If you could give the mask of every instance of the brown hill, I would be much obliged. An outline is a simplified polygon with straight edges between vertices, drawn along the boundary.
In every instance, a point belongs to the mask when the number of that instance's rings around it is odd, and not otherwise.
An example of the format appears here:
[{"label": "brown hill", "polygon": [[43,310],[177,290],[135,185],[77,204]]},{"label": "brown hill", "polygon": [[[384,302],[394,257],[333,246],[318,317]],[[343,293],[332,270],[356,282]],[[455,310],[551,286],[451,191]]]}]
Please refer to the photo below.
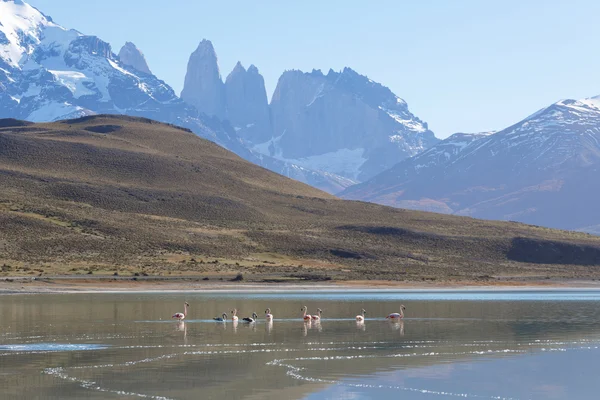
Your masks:
[{"label": "brown hill", "polygon": [[47,124],[28,124],[12,120],[0,120],[0,262],[5,276],[27,273],[108,273],[116,270],[152,274],[232,274],[243,271],[245,278],[328,279],[465,279],[515,276],[588,277],[600,276],[600,238],[580,233],[566,232],[513,223],[483,221],[470,218],[402,210],[366,203],[341,200],[318,190],[263,169],[186,130],[148,120],[121,116],[98,116]]}]

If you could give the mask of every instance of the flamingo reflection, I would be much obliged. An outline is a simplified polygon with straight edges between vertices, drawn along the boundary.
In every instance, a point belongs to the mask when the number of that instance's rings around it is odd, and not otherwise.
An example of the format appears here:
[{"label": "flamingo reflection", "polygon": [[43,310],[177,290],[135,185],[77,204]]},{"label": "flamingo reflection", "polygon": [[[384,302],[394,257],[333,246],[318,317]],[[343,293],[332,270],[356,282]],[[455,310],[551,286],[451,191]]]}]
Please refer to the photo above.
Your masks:
[{"label": "flamingo reflection", "polygon": [[398,333],[403,336],[405,332],[404,329],[404,322],[403,320],[400,320],[396,321],[390,321],[389,324],[392,330],[396,330],[400,332]]},{"label": "flamingo reflection", "polygon": [[178,320],[176,327],[176,331],[181,332],[183,332],[184,344],[187,344],[187,327],[185,322],[180,320],[179,322]]},{"label": "flamingo reflection", "polygon": [[272,320],[268,320],[265,325],[265,329],[268,334],[270,334],[273,328],[273,322]]}]

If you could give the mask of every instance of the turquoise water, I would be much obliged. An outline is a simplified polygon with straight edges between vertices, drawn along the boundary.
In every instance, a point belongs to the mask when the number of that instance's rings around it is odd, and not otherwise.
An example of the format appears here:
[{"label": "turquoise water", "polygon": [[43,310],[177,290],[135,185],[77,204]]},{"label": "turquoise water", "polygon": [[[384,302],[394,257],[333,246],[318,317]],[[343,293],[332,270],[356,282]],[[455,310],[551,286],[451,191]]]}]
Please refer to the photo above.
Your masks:
[{"label": "turquoise water", "polygon": [[[462,398],[485,399],[597,399],[600,387],[596,374],[600,352],[600,291],[398,291],[364,291],[237,293],[184,293],[24,295],[0,296],[0,398],[15,399],[190,399],[257,398],[328,399],[429,399]],[[211,318],[236,308],[240,317],[260,314],[256,323],[217,323]],[[303,323],[300,310],[305,304],[314,315],[316,308],[324,309],[321,323]],[[384,320],[387,313],[398,312],[401,303],[406,306],[405,320],[395,323]],[[185,323],[171,320],[172,313],[183,311],[183,301],[191,303]],[[358,324],[354,318],[363,308],[367,310],[367,321]],[[272,324],[262,318],[267,306],[276,318]]]}]

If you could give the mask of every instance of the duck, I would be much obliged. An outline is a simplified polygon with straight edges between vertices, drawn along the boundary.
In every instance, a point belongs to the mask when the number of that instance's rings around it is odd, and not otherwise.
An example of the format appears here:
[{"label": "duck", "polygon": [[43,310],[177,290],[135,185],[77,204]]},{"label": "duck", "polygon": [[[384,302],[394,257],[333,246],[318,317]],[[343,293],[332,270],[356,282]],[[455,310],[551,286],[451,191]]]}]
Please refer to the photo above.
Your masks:
[{"label": "duck", "polygon": [[215,317],[212,319],[218,322],[226,322],[228,318],[228,315],[225,313],[223,313],[221,317]]},{"label": "duck", "polygon": [[258,319],[258,315],[254,312],[252,313],[252,317],[244,317],[242,320],[245,322],[250,323],[254,323]]}]

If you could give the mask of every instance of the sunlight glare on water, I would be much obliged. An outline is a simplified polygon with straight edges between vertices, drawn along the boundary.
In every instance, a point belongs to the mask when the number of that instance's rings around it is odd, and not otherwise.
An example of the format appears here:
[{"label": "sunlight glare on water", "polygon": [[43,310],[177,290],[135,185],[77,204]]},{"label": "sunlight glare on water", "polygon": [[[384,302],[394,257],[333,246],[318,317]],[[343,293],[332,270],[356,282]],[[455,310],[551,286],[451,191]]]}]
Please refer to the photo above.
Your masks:
[{"label": "sunlight glare on water", "polygon": [[[240,293],[188,293],[29,295],[2,296],[0,304],[0,380],[4,398],[82,399],[127,398],[169,399],[225,398],[366,399],[433,399],[456,398],[489,399],[596,399],[600,386],[595,374],[600,347],[600,291],[364,291]],[[320,307],[323,311],[321,323],[304,323],[301,309],[305,304],[312,315]],[[239,323],[212,321],[214,317],[238,308]],[[407,307],[404,321],[386,322],[385,315],[399,310],[402,303]],[[191,303],[185,323],[172,320],[170,315],[183,311],[183,301]],[[264,321],[264,310],[270,307],[275,319],[272,323]],[[260,316],[255,324],[241,321],[254,312]],[[364,308],[367,312],[365,323],[356,322],[355,317]]]}]

